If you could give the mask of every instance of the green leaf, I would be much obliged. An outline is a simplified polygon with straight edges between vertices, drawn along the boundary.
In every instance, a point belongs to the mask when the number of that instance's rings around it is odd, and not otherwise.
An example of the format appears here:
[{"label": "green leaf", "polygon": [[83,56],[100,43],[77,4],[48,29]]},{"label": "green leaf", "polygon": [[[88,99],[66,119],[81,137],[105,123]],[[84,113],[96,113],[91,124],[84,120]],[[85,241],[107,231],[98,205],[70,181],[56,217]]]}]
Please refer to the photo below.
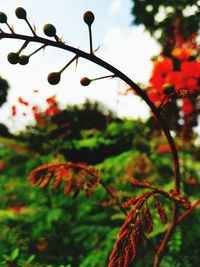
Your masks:
[{"label": "green leaf", "polygon": [[11,254],[11,260],[15,260],[19,255],[19,248],[16,248],[16,250],[15,248]]},{"label": "green leaf", "polygon": [[32,262],[35,258],[36,256],[35,255],[31,255],[26,262],[26,264],[28,264]]}]

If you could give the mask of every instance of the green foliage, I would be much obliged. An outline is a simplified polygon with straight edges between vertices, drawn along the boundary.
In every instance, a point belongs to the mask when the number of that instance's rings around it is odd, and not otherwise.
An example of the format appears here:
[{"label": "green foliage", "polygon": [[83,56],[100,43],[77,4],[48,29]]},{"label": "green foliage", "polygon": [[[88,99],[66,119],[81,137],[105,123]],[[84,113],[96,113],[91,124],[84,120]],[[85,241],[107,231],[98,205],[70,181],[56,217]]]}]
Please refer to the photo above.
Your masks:
[{"label": "green foliage", "polygon": [[[63,187],[52,192],[49,188],[33,188],[27,181],[27,177],[31,170],[43,164],[74,159],[70,152],[74,151],[76,160],[88,163],[92,162],[100,171],[105,184],[115,188],[119,200],[123,202],[128,198],[141,194],[141,190],[130,184],[130,178],[137,178],[140,182],[148,180],[155,185],[162,185],[164,189],[169,190],[173,188],[171,159],[168,152],[161,154],[156,147],[164,141],[157,137],[157,130],[150,130],[149,123],[138,120],[117,120],[109,122],[102,128],[96,128],[92,125],[79,130],[78,134],[49,141],[49,132],[53,130],[52,121],[47,125],[47,137],[44,129],[37,128],[35,132],[31,128],[17,136],[18,140],[11,137],[8,142],[1,138],[0,162],[4,164],[0,172],[0,198],[4,201],[0,201],[0,261],[3,267],[8,267],[10,263],[20,267],[41,267],[45,266],[54,267],[75,267],[106,266],[115,242],[117,238],[117,234],[124,221],[124,215],[116,206],[106,204],[109,198],[102,186],[89,198],[85,198],[84,194],[80,193],[77,198],[73,199],[69,196],[63,196]],[[194,249],[194,258],[189,259],[190,247],[200,234],[197,226],[194,235],[188,228],[192,224],[192,220],[178,228],[169,244],[167,257],[164,257],[163,267],[172,266],[188,266],[197,264],[198,247]],[[191,190],[191,185],[187,181],[191,175],[198,180],[198,163],[197,158],[198,148],[193,156],[188,150],[184,153],[186,164],[185,190]],[[159,244],[161,236],[167,227],[161,223],[158,213],[152,212],[155,230],[148,237]],[[140,259],[144,259],[147,267],[151,267],[154,255],[149,245],[144,242],[145,256],[138,249],[138,259],[134,266],[138,267],[142,264]],[[38,148],[35,152],[30,144],[31,136],[35,138],[35,146],[39,146],[40,139],[36,138],[42,134],[44,138],[40,153]],[[160,200],[165,208],[167,214],[170,218],[169,201]],[[149,206],[153,211],[153,205],[150,201]],[[198,215],[194,214],[195,218],[198,224]],[[183,250],[185,255],[178,258],[178,254],[182,255]],[[190,246],[186,244],[188,238]]]},{"label": "green foliage", "polygon": [[[174,22],[178,17],[181,18],[181,22],[184,28],[181,34],[185,38],[191,37],[191,34],[198,32],[200,25],[200,16],[199,2],[196,0],[185,0],[169,1],[171,0],[166,1],[156,0],[158,1],[148,0],[132,0],[133,4],[132,11],[134,18],[134,24],[143,24],[147,30],[157,38],[161,43],[165,45],[169,39],[174,37]],[[186,16],[183,11],[187,8],[189,9],[193,7],[196,11]],[[157,17],[160,15],[161,19]]]}]

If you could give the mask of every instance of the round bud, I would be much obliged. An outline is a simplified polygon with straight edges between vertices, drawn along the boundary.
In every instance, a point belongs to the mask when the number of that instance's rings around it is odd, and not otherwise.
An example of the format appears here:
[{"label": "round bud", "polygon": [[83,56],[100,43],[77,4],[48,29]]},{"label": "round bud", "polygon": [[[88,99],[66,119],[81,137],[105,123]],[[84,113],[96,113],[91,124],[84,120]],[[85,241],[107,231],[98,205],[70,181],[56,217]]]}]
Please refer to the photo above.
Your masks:
[{"label": "round bud", "polygon": [[7,17],[5,13],[1,12],[0,13],[0,23],[6,23],[7,21]]},{"label": "round bud", "polygon": [[90,11],[86,11],[83,15],[83,19],[85,23],[89,26],[91,26],[95,18],[94,14]]},{"label": "round bud", "polygon": [[29,56],[23,55],[21,57],[20,55],[19,62],[20,65],[24,65],[28,64],[29,60]]},{"label": "round bud", "polygon": [[44,24],[43,30],[45,34],[46,35],[50,37],[52,37],[56,35],[56,27],[55,29],[54,25],[50,24],[46,24],[45,26]]},{"label": "round bud", "polygon": [[47,78],[48,82],[52,85],[55,85],[59,83],[60,81],[60,73],[58,72],[53,72],[49,74]]},{"label": "round bud", "polygon": [[12,52],[8,54],[7,58],[9,62],[9,63],[13,64],[17,64],[19,61],[19,54],[17,53]]},{"label": "round bud", "polygon": [[91,82],[91,80],[89,78],[85,77],[83,77],[80,81],[81,85],[84,86],[88,86]]},{"label": "round bud", "polygon": [[20,7],[18,7],[15,11],[15,13],[17,17],[17,18],[22,19],[26,19],[27,14],[26,16],[26,10],[24,8]]},{"label": "round bud", "polygon": [[165,95],[169,95],[173,93],[174,91],[174,86],[170,84],[166,84],[165,86],[164,84],[163,92]]}]

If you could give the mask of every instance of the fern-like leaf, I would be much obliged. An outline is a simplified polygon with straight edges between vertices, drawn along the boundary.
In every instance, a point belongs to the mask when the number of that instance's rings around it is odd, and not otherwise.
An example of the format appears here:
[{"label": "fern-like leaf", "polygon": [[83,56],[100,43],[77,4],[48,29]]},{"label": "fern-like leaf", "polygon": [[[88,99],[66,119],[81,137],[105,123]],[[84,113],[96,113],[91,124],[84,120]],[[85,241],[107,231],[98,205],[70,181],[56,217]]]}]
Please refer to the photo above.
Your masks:
[{"label": "fern-like leaf", "polygon": [[98,185],[100,180],[98,170],[92,167],[87,166],[83,164],[71,163],[63,163],[51,164],[47,165],[47,164],[40,166],[32,171],[29,177],[29,181],[35,186],[38,186],[42,188],[49,186],[51,184],[51,189],[58,189],[63,182],[65,184],[64,189],[64,194],[69,194],[71,191],[73,198],[77,197],[80,191],[84,191],[84,192],[87,197],[91,195]]}]

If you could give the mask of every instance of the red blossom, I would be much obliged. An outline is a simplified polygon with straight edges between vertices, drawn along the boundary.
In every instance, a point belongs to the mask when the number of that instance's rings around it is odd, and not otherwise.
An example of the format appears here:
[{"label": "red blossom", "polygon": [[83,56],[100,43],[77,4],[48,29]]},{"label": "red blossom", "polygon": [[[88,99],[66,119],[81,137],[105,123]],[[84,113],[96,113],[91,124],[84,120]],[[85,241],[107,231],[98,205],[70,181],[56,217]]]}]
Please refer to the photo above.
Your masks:
[{"label": "red blossom", "polygon": [[168,72],[173,70],[173,63],[171,59],[167,57],[162,57],[161,59],[156,62],[155,63],[153,73],[155,73],[157,75],[163,75],[167,73]]},{"label": "red blossom", "polygon": [[197,184],[197,179],[195,178],[191,178],[188,180],[188,184],[193,185]]},{"label": "red blossom", "polygon": [[166,74],[165,81],[165,83],[174,85],[176,90],[180,90],[180,89],[184,88],[184,83],[182,74],[178,71],[170,71],[170,72]]},{"label": "red blossom", "polygon": [[11,107],[12,111],[12,115],[13,117],[16,116],[17,112],[17,109],[15,105],[14,105]]},{"label": "red blossom", "polygon": [[35,114],[33,114],[36,121],[39,126],[44,126],[46,122],[46,119],[43,118],[40,113],[36,112],[33,113]]},{"label": "red blossom", "polygon": [[177,47],[172,50],[172,55],[182,61],[185,60],[189,59],[193,54],[194,56],[195,51],[194,49],[190,47],[186,48],[182,47]]},{"label": "red blossom", "polygon": [[57,105],[57,101],[55,97],[56,96],[52,96],[46,99],[46,101],[47,103],[53,105]]},{"label": "red blossom", "polygon": [[181,71],[182,75],[186,78],[199,78],[200,76],[200,62],[192,61],[185,61],[181,63]]},{"label": "red blossom", "polygon": [[32,111],[37,112],[38,110],[38,106],[33,106],[32,109]]},{"label": "red blossom", "polygon": [[[158,148],[158,152],[162,154],[168,152],[172,151],[171,150],[169,144],[159,144]],[[176,145],[176,149],[178,150],[179,149],[178,145]]]},{"label": "red blossom", "polygon": [[46,115],[49,116],[53,116],[59,113],[60,111],[57,106],[53,106],[48,108],[44,111],[45,116]]},{"label": "red blossom", "polygon": [[23,105],[28,106],[29,104],[27,101],[23,100],[24,99],[20,96],[18,99],[18,102]]},{"label": "red blossom", "polygon": [[184,113],[184,115],[189,115],[193,113],[194,109],[192,102],[189,100],[191,99],[185,98],[181,101],[183,101],[182,109]]},{"label": "red blossom", "polygon": [[23,205],[18,204],[8,207],[8,209],[16,214],[21,214],[22,210],[24,207]]},{"label": "red blossom", "polygon": [[42,251],[44,251],[48,246],[49,245],[47,241],[43,241],[39,243],[36,245],[37,250]]},{"label": "red blossom", "polygon": [[4,170],[5,164],[4,162],[0,162],[0,172],[3,168]]}]

